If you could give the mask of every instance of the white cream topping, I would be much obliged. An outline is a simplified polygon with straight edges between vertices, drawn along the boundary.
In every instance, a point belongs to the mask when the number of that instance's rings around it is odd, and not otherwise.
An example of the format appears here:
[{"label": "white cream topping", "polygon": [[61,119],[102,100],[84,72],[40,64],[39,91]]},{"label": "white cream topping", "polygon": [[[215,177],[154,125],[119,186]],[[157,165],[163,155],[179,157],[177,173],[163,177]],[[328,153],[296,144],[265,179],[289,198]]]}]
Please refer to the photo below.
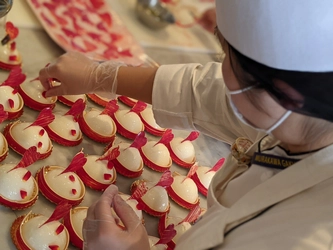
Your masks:
[{"label": "white cream topping", "polygon": [[157,124],[155,119],[153,115],[153,112],[151,107],[148,107],[140,113],[143,119],[151,126],[156,129],[160,130],[164,130],[166,129],[162,128]]},{"label": "white cream topping", "polygon": [[[15,164],[6,164],[0,166],[0,195],[7,199],[14,201],[18,201],[22,202],[30,200],[33,196],[33,192],[35,188],[35,186],[32,175],[26,182],[22,178],[29,171],[24,168],[19,168],[12,171],[9,171],[17,165]],[[27,196],[23,199],[22,199],[20,190],[27,192]]]},{"label": "white cream topping", "polygon": [[88,126],[95,132],[103,136],[111,136],[115,134],[115,124],[111,117],[105,114],[101,115],[101,111],[93,109],[84,114],[84,118]]},{"label": "white cream topping", "polygon": [[120,144],[116,146],[120,146],[119,147],[120,154],[117,159],[121,165],[128,169],[129,170],[134,172],[140,170],[142,166],[143,162],[142,163],[142,158],[140,154],[139,150],[133,147],[128,147],[131,145],[128,143],[120,143]]},{"label": "white cream topping", "polygon": [[[20,54],[16,48],[14,49],[16,50],[11,50],[11,43],[13,42],[6,43],[8,44],[2,45],[0,43],[0,60],[5,63],[11,65],[18,65],[22,62]],[[9,56],[16,56],[18,60],[9,60]]]},{"label": "white cream topping", "polygon": [[44,92],[44,88],[39,80],[35,80],[31,82],[32,79],[29,79],[22,83],[20,86],[25,93],[31,98],[36,101],[43,104],[51,104],[56,102],[56,97],[46,97],[48,98],[43,97],[42,93]]},{"label": "white cream topping", "polygon": [[[108,161],[104,160],[96,160],[101,156],[92,155],[86,156],[87,160],[87,161],[85,165],[83,166],[84,170],[88,173],[90,177],[100,183],[105,184],[111,184],[114,180],[114,178],[116,174],[115,168],[110,169],[107,167]],[[104,179],[104,174],[109,174],[111,175],[111,179],[107,180]]]},{"label": "white cream topping", "polygon": [[142,148],[143,153],[144,153],[149,160],[153,162],[159,166],[164,167],[169,167],[171,163],[172,160],[171,159],[170,154],[166,146],[165,145],[160,143],[156,144],[158,142],[154,141],[149,141],[149,142],[145,144]]},{"label": "white cream topping", "polygon": [[210,184],[212,179],[216,172],[214,171],[207,172],[211,169],[211,168],[203,166],[199,166],[196,172],[202,185],[204,185],[204,186],[207,190]]},{"label": "white cream topping", "polygon": [[[72,199],[77,199],[82,196],[83,192],[79,177],[74,173],[73,172],[69,172],[59,175],[63,170],[64,172],[64,168],[53,168],[55,169],[50,169],[45,175],[45,179],[50,188],[56,193],[64,198],[74,200]],[[70,175],[74,176],[74,182],[70,180]],[[76,192],[75,194],[71,191],[75,188]]]},{"label": "white cream topping", "polygon": [[[69,115],[63,115],[55,113],[54,112],[55,117],[54,121],[48,125],[50,129],[60,136],[62,138],[64,138],[68,140],[76,140],[80,138],[81,132],[78,122],[74,121],[73,116]],[[74,135],[71,131],[75,131]]]},{"label": "white cream topping", "polygon": [[141,199],[153,210],[159,212],[164,212],[168,210],[169,205],[169,201],[168,197],[167,192],[163,187],[159,186],[155,186],[150,189],[143,195]]},{"label": "white cream topping", "polygon": [[[0,104],[2,104],[4,108],[5,111],[14,112],[18,110],[22,105],[20,101],[21,99],[18,93],[14,94],[13,93],[14,89],[12,87],[8,86],[0,86]],[[10,107],[8,99],[12,99],[14,104],[13,108]]]},{"label": "white cream topping", "polygon": [[21,230],[24,241],[28,244],[31,249],[46,250],[50,250],[49,245],[55,245],[59,246],[59,250],[65,250],[68,241],[66,232],[65,228],[58,236],[56,233],[57,228],[61,225],[59,221],[54,221],[46,224],[40,227],[48,218],[44,216],[40,215],[35,217],[34,217],[29,220],[25,223],[23,223]]},{"label": "white cream topping", "polygon": [[118,110],[115,114],[115,116],[119,123],[127,130],[131,132],[136,134],[144,130],[144,126],[140,118],[137,114],[133,112],[129,112],[129,110]]},{"label": "white cream topping", "polygon": [[[14,124],[11,128],[11,134],[15,141],[20,144],[23,148],[28,149],[33,146],[37,146],[37,152],[42,153],[46,153],[49,149],[51,147],[51,143],[49,137],[47,133],[42,127],[38,126],[32,126],[28,128],[27,127],[33,123],[27,122],[18,123],[20,122]],[[44,131],[43,135],[39,135],[41,130],[44,130]]]},{"label": "white cream topping", "polygon": [[163,244],[154,245],[160,240],[160,239],[156,237],[152,236],[148,236],[150,248],[150,250],[165,250],[167,249],[167,245]]},{"label": "white cream topping", "polygon": [[187,202],[194,204],[197,201],[198,197],[198,190],[196,185],[194,181],[191,179],[184,176],[178,175],[180,176],[174,176],[174,180],[171,186],[174,191],[175,191],[177,195]]},{"label": "white cream topping", "polygon": [[192,163],[195,157],[195,152],[193,144],[189,141],[186,141],[182,142],[181,144],[181,141],[183,141],[183,138],[179,138],[177,137],[172,140],[170,144],[173,151],[178,158],[187,163]]},{"label": "white cream topping", "polygon": [[6,140],[3,134],[0,132],[0,156],[3,155],[6,151],[8,147]]},{"label": "white cream topping", "polygon": [[81,99],[85,102],[86,100],[86,95],[84,94],[80,95],[63,95],[62,97],[74,103],[78,100]]},{"label": "white cream topping", "polygon": [[74,212],[71,213],[71,222],[74,229],[74,230],[79,237],[83,240],[83,236],[82,232],[83,224],[84,221],[87,216],[87,212],[88,208],[80,207],[76,207]]},{"label": "white cream topping", "polygon": [[[143,217],[142,210],[138,210],[136,207],[138,203],[137,201],[133,199],[129,199],[130,197],[129,195],[125,194],[119,194],[122,199],[131,207],[137,216],[138,216],[139,220],[143,220]],[[114,216],[119,219],[119,225],[123,227],[125,227],[123,223],[115,212],[113,208],[111,206],[111,211]]]}]

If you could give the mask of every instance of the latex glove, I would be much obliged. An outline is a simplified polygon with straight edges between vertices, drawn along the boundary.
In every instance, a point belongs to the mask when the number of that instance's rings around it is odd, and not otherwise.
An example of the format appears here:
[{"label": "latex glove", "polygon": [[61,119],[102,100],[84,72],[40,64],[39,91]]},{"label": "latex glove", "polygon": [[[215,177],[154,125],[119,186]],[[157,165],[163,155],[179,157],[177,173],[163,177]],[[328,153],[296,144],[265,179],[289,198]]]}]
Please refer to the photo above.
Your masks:
[{"label": "latex glove", "polygon": [[198,22],[204,29],[208,30],[208,31],[213,33],[215,28],[217,24],[216,23],[216,9],[214,8],[210,9],[209,9],[204,12],[198,21]]},{"label": "latex glove", "polygon": [[[117,74],[119,66],[125,66],[125,64],[120,62],[110,61],[99,63],[90,59],[81,53],[75,52],[69,52],[59,57],[54,63],[52,63],[39,71],[39,78],[46,91],[45,96],[47,97],[54,96],[69,95],[93,93],[111,93],[115,99],[115,95],[117,86]],[[49,79],[56,78],[62,85],[55,86],[51,85]]]},{"label": "latex glove", "polygon": [[[84,250],[92,250],[101,249],[105,250],[112,249],[119,249],[124,250],[131,249],[150,250],[148,236],[144,226],[133,210],[118,194],[118,188],[111,184],[105,191],[97,202],[88,209],[87,216],[84,222],[83,226]],[[117,222],[113,216],[110,208],[111,206],[122,221],[126,228],[126,230],[121,229],[117,224]]]}]

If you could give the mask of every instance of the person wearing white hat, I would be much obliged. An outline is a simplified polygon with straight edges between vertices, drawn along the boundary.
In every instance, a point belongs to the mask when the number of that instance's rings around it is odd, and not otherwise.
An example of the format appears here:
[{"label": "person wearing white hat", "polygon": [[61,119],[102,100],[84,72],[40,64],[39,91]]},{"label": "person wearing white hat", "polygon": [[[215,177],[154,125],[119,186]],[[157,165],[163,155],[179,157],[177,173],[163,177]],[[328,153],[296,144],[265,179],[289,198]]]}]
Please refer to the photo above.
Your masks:
[{"label": "person wearing white hat", "polygon": [[[228,157],[223,167],[215,176],[209,188],[207,213],[177,242],[176,249],[331,249],[333,240],[332,194],[333,186],[333,32],[333,4],[331,0],[309,0],[305,1],[275,0],[216,0],[217,26],[217,35],[226,54],[223,63],[176,65],[167,65],[156,68],[144,68],[128,67],[114,62],[96,63],[77,53],[67,53],[54,63],[40,71],[40,78],[47,91],[46,96],[87,93],[95,91],[115,92],[117,86],[117,93],[152,103],[155,117],[160,126],[182,129],[197,129],[208,135],[232,144],[236,140],[233,150],[243,141],[255,142],[243,152],[236,152]],[[83,229],[86,249],[149,249],[147,235],[143,226],[119,197],[115,187],[111,186],[89,210]],[[116,227],[109,206],[114,208],[127,227],[125,232]],[[58,78],[62,86],[49,86],[47,78]]]}]

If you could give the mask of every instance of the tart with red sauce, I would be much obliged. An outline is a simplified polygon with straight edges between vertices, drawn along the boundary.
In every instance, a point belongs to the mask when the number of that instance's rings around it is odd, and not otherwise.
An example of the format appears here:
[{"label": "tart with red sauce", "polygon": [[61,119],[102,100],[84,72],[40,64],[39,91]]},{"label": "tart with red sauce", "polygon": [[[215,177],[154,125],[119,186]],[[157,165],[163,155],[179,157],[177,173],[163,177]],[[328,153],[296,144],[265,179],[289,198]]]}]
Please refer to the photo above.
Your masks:
[{"label": "tart with red sauce", "polygon": [[113,100],[113,98],[109,98],[107,94],[103,95],[103,96],[99,94],[94,93],[91,93],[87,94],[88,98],[90,99],[97,104],[101,106],[106,107],[109,102]]},{"label": "tart with red sauce", "polygon": [[163,172],[169,169],[171,169],[170,168],[172,164],[172,160],[168,149],[165,145],[169,144],[171,140],[172,140],[174,136],[171,131],[172,130],[167,130],[164,134],[163,136],[158,142],[154,141],[150,141],[143,146],[141,147],[140,152],[142,157],[145,164],[145,165],[154,170],[159,172]]},{"label": "tart with red sauce", "polygon": [[0,204],[8,207],[14,210],[19,209],[24,209],[33,205],[36,201],[38,197],[38,186],[30,171],[25,168],[32,164],[39,159],[39,155],[35,146],[26,151],[21,160],[18,164],[4,164],[0,166]]},{"label": "tart with red sauce", "polygon": [[24,104],[28,107],[35,110],[40,111],[45,108],[49,108],[53,109],[55,106],[57,99],[57,97],[45,97],[45,91],[43,86],[38,77],[34,79],[29,79],[25,81],[19,86],[18,90],[24,101]]},{"label": "tart with red sauce", "polygon": [[137,135],[141,132],[144,131],[144,125],[138,115],[146,106],[146,104],[142,102],[139,101],[131,110],[119,110],[119,106],[117,104],[115,100],[110,102],[113,106],[112,112],[111,115],[117,127],[117,132],[126,138],[134,140]]},{"label": "tart with red sauce", "polygon": [[113,112],[114,104],[108,103],[103,111],[98,110],[93,108],[87,111],[84,111],[82,115],[79,117],[79,121],[80,127],[84,134],[93,140],[102,143],[111,143],[114,141],[117,128],[115,123],[111,116]]},{"label": "tart with red sauce", "polygon": [[45,127],[54,120],[54,116],[51,109],[47,108],[42,110],[37,118],[34,123],[28,122],[24,122],[18,121],[10,123],[5,127],[4,131],[4,135],[7,141],[9,146],[16,152],[22,155],[26,152],[26,150],[33,146],[37,147],[37,151],[40,155],[40,158],[43,159],[47,157],[51,154],[53,146],[51,141],[44,127]]},{"label": "tart with red sauce", "polygon": [[49,218],[43,215],[37,214],[30,212],[28,214],[18,217],[13,223],[11,229],[11,237],[14,244],[18,249],[22,249],[26,250],[31,249],[39,249],[62,250],[67,250],[69,243],[69,234],[66,228],[63,224],[58,221],[64,217],[64,215],[68,213],[71,206],[65,203],[61,203],[63,204],[58,205],[53,213]]},{"label": "tart with red sauce", "polygon": [[68,95],[58,96],[58,101],[66,105],[71,107],[76,101],[81,100],[85,103],[87,102],[87,99],[85,94],[80,94],[82,95]]},{"label": "tart with red sauce", "polygon": [[193,145],[192,142],[194,140],[199,136],[199,132],[195,131],[192,131],[188,137],[184,139],[179,137],[175,137],[167,146],[168,148],[173,161],[180,166],[185,168],[189,168],[194,164],[196,159],[195,154],[195,150]]},{"label": "tart with red sauce", "polygon": [[15,67],[21,66],[22,62],[21,54],[19,52],[16,47],[16,42],[14,41],[18,35],[20,33],[19,32],[18,28],[14,26],[12,22],[6,22],[5,27],[6,33],[5,37],[2,38],[0,46],[0,68],[7,70],[11,70]]},{"label": "tart with red sauce", "polygon": [[139,115],[145,127],[145,130],[149,133],[156,136],[161,136],[165,133],[166,129],[161,127],[156,123],[153,113],[152,108],[147,106],[143,111],[139,113]]},{"label": "tart with red sauce", "polygon": [[64,222],[63,222],[69,233],[70,238],[70,242],[76,247],[80,249],[84,248],[83,247],[83,225],[84,221],[87,216],[88,207],[76,207],[71,209],[69,213],[66,214],[64,218]]},{"label": "tart with red sauce", "polygon": [[4,111],[8,112],[8,119],[11,120],[15,119],[19,117],[23,114],[24,101],[20,94],[18,93],[18,89],[20,84],[25,81],[26,77],[22,72],[21,68],[19,67],[14,67],[10,72],[10,73],[6,81],[3,82],[0,86],[0,103],[3,107]]},{"label": "tart with red sauce", "polygon": [[171,175],[170,171],[165,171],[162,176],[158,183],[155,185],[144,180],[139,180],[134,182],[131,186],[132,197],[140,203],[136,206],[141,209],[147,213],[153,216],[159,217],[168,212],[170,208],[170,205],[167,193],[166,188],[171,185],[173,179]]},{"label": "tart with red sauce", "polygon": [[205,196],[207,196],[208,189],[212,179],[217,171],[223,166],[225,159],[226,158],[221,158],[214,166],[213,168],[208,167],[204,166],[198,166],[197,170],[196,171],[191,177],[193,179],[197,186],[200,193],[201,193]]},{"label": "tart with red sauce", "polygon": [[70,110],[64,114],[58,113],[54,113],[55,119],[49,124],[45,128],[50,138],[54,141],[62,145],[67,146],[75,146],[81,143],[83,138],[81,130],[78,121],[78,117],[81,115],[85,108],[85,104],[82,99],[80,99],[74,103]]},{"label": "tart with red sauce", "polygon": [[[74,206],[80,204],[84,197],[85,193],[85,187],[82,181],[76,173],[73,173],[84,166],[87,160],[82,152],[80,152],[75,155],[67,169],[57,165],[51,166],[45,166],[40,169],[36,174],[36,179],[38,183],[39,188],[41,192],[47,199],[56,204],[58,204],[62,201],[66,201],[70,204]],[[61,183],[61,185],[58,184]]]},{"label": "tart with red sauce", "polygon": [[171,199],[175,201],[180,206],[190,210],[194,208],[195,206],[199,204],[198,188],[197,187],[196,183],[190,178],[196,171],[198,167],[197,165],[193,165],[189,172],[187,176],[184,176],[179,174],[175,172],[173,174],[173,181],[171,185],[167,188],[168,193]]},{"label": "tart with red sauce", "polygon": [[104,191],[108,186],[116,182],[117,174],[116,170],[112,161],[119,156],[120,152],[118,147],[111,150],[107,151],[103,156],[91,155],[86,156],[87,161],[82,168],[78,169],[76,172],[84,183],[89,187],[96,190],[100,191]]},{"label": "tart with red sauce", "polygon": [[143,161],[139,150],[142,146],[146,144],[147,140],[143,131],[136,138],[132,144],[127,143],[123,142],[109,148],[107,152],[117,147],[119,148],[120,153],[118,157],[112,160],[117,172],[122,175],[130,178],[134,178],[138,177],[142,174],[143,170]]}]

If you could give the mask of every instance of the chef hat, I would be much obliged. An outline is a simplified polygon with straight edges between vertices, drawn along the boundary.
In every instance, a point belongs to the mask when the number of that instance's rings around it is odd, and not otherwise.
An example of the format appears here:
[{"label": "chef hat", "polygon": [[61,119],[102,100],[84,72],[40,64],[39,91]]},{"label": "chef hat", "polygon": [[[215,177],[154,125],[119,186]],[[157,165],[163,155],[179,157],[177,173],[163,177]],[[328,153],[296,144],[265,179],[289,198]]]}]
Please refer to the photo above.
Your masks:
[{"label": "chef hat", "polygon": [[333,71],[333,0],[220,0],[216,0],[217,22],[218,28],[226,40],[237,50],[244,55],[260,63],[273,68],[285,70],[316,72],[326,72]]}]

